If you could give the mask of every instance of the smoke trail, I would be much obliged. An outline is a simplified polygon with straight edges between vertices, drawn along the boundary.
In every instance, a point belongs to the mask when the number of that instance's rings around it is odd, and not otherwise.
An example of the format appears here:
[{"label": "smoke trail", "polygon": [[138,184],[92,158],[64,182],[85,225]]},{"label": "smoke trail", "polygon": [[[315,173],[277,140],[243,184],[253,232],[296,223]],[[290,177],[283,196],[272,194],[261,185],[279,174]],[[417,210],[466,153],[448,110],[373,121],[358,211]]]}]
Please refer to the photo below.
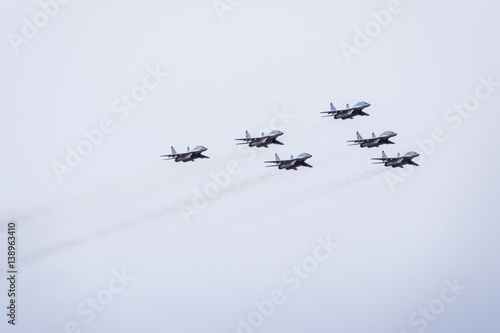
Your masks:
[{"label": "smoke trail", "polygon": [[[150,220],[175,213],[179,214],[179,208],[181,204],[192,201],[192,194],[191,196],[167,207],[155,211],[138,218],[133,219],[99,230],[97,230],[85,236],[57,244],[53,246],[39,251],[35,254],[26,258],[26,262],[32,262],[40,260],[52,254],[80,246],[90,241],[106,237]],[[111,194],[122,189],[127,188],[138,182],[142,183],[146,180],[151,180],[156,185],[146,192],[142,190],[141,194],[164,189],[158,183],[160,177],[171,185],[182,182],[183,178],[168,175],[165,179],[165,166],[161,165],[124,179],[109,186],[103,189],[99,189],[74,198],[73,202],[85,200],[88,198],[95,198],[95,194]],[[222,189],[216,197],[210,201],[213,202],[229,194],[239,193],[273,178],[282,172],[288,171],[274,170],[263,172],[256,176],[252,176],[226,188]],[[322,186],[326,189],[331,190],[331,186],[336,187],[348,185],[373,176],[381,172],[376,172],[370,171],[348,177]],[[345,150],[341,152],[332,154],[315,161],[318,163],[338,159],[355,154],[355,150]],[[316,131],[319,125],[315,125],[304,129],[298,135],[302,136],[312,131]],[[243,157],[240,153],[224,154],[226,164],[229,158],[237,156]],[[318,193],[318,189],[311,189],[312,195],[307,196],[309,197]],[[67,205],[68,200],[54,207]],[[325,128],[328,126],[321,124],[321,128]],[[219,165],[223,165],[222,161]]]},{"label": "smoke trail", "polygon": [[124,230],[160,217],[171,214],[177,211],[176,207],[172,206],[145,215],[139,218],[132,219],[103,229],[97,230],[79,238],[71,239],[73,240],[64,241],[44,249],[38,249],[35,253],[30,256],[29,255],[21,259],[22,262],[29,264],[39,261],[51,255],[66,251],[96,240],[110,236]]},{"label": "smoke trail", "polygon": [[[72,249],[84,245],[89,242],[104,238],[125,230],[151,221],[158,218],[170,215],[179,214],[179,207],[184,203],[192,201],[192,195],[168,206],[146,214],[140,217],[132,219],[98,230],[96,230],[84,236],[59,243],[44,249],[37,249],[35,253],[21,259],[28,264],[41,260],[51,255]],[[235,193],[261,183],[263,181],[268,180],[276,176],[278,172],[268,171],[240,182],[221,190],[219,194],[213,201],[228,194]]]}]

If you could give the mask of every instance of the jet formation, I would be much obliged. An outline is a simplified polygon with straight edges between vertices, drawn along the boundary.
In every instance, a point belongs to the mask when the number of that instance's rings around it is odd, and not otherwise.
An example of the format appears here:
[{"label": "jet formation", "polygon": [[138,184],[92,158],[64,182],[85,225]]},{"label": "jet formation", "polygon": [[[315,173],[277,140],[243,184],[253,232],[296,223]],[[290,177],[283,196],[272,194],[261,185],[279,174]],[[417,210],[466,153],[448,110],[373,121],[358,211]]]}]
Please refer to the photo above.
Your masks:
[{"label": "jet formation", "polygon": [[[261,136],[253,137],[246,131],[246,137],[236,139],[238,145],[247,145],[250,147],[263,148],[269,148],[270,145],[284,145],[277,138],[285,134],[278,130],[274,130],[266,134],[262,132]],[[337,110],[334,105],[330,102],[330,111],[322,111],[319,113],[327,115],[321,117],[332,117],[335,119],[352,119],[357,116],[368,116],[370,115],[362,110],[372,105],[365,102],[358,102],[351,108],[348,103],[345,109]],[[391,131],[386,131],[377,136],[373,132],[371,138],[364,138],[356,131],[356,140],[348,140],[349,146],[358,145],[362,148],[372,148],[395,143],[390,140],[398,134]],[[268,164],[267,167],[275,167],[286,170],[297,170],[298,167],[307,167],[312,168],[312,166],[305,161],[313,156],[308,153],[301,153],[295,157],[292,155],[289,159],[281,160],[276,152],[275,159],[263,162]],[[420,155],[418,153],[411,151],[402,156],[398,152],[397,157],[388,157],[382,150],[382,158],[372,158],[374,164],[382,164],[387,167],[399,167],[403,168],[404,165],[412,165],[417,166],[419,165],[411,160]],[[208,149],[203,146],[197,146],[191,151],[188,146],[186,153],[177,153],[173,147],[171,147],[172,154],[164,155],[160,155],[166,160],[175,160],[175,162],[185,162],[194,161],[200,158],[210,158],[202,153]]]}]

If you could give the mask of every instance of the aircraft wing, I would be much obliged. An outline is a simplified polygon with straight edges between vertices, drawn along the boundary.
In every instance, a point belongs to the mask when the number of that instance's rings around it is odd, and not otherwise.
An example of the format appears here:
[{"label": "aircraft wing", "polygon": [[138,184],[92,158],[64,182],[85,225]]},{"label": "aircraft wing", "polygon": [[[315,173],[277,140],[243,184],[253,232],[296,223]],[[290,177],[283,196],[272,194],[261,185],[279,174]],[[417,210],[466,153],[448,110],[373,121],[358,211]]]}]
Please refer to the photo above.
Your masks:
[{"label": "aircraft wing", "polygon": [[350,109],[337,110],[331,111],[333,110],[327,111],[323,111],[319,113],[325,113],[333,115],[340,113],[347,113],[351,111],[353,111],[356,109],[354,108],[348,108]]},{"label": "aircraft wing", "polygon": [[234,140],[240,141],[244,141],[249,142],[258,141],[258,140],[270,138],[272,136],[267,135],[259,137],[243,138],[239,138]]},{"label": "aircraft wing", "polygon": [[373,139],[357,139],[355,140],[349,140],[345,142],[354,142],[356,144],[365,143],[370,141],[371,140]]},{"label": "aircraft wing", "polygon": [[267,161],[264,163],[288,163],[296,161],[302,160],[304,159],[299,159],[296,158],[292,159],[283,160],[275,161]]},{"label": "aircraft wing", "polygon": [[160,155],[160,157],[163,157],[169,159],[173,159],[179,156],[181,154],[171,154],[167,155]]},{"label": "aircraft wing", "polygon": [[404,158],[402,157],[396,157],[394,158],[370,158],[373,160],[379,160],[387,162],[400,162],[404,160]]},{"label": "aircraft wing", "polygon": [[264,163],[273,163],[277,165],[281,164],[285,162],[289,162],[291,160],[280,160],[278,161],[264,161]]},{"label": "aircraft wing", "polygon": [[368,138],[364,139],[349,140],[346,142],[353,142],[355,146],[357,144],[368,143],[377,143],[382,139],[378,138]]},{"label": "aircraft wing", "polygon": [[165,157],[167,159],[173,159],[179,157],[188,157],[192,155],[194,153],[190,152],[186,152],[188,153],[181,153],[166,155],[162,155],[159,157]]},{"label": "aircraft wing", "polygon": [[419,166],[419,164],[416,164],[418,163],[411,161],[413,160],[409,160],[408,163],[415,166]]},{"label": "aircraft wing", "polygon": [[333,110],[319,112],[322,113],[341,113],[343,112],[355,110],[355,108],[345,108],[347,109]]},{"label": "aircraft wing", "polygon": [[196,155],[196,158],[210,158],[208,156],[204,155],[201,153],[200,153]]},{"label": "aircraft wing", "polygon": [[298,160],[296,159],[289,159],[287,160],[278,160],[266,161],[263,163],[274,163],[276,165],[280,165],[284,163],[296,162]]}]

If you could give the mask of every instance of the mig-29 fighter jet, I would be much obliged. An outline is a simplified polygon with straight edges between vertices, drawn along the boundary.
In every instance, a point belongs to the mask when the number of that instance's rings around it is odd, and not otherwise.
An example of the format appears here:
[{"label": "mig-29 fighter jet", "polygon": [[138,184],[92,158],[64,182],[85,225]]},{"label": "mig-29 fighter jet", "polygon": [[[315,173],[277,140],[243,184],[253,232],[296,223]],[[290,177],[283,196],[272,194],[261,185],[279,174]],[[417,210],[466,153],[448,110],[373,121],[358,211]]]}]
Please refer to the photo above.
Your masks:
[{"label": "mig-29 fighter jet", "polygon": [[183,153],[177,153],[172,145],[171,150],[172,154],[168,155],[162,155],[160,156],[166,158],[163,160],[169,160],[174,159],[176,163],[177,162],[186,162],[193,161],[198,158],[209,158],[209,157],[202,154],[203,152],[207,150],[207,148],[203,146],[199,146],[195,147],[192,151],[188,146],[187,148],[187,152]]},{"label": "mig-29 fighter jet", "polygon": [[383,150],[382,152],[382,158],[372,158],[372,160],[378,160],[381,162],[375,162],[372,164],[383,164],[387,167],[399,167],[403,168],[404,165],[408,165],[410,164],[415,166],[419,166],[418,164],[412,161],[412,159],[419,156],[419,154],[413,151],[409,152],[402,156],[398,153],[397,157],[389,158],[387,156]]},{"label": "mig-29 fighter jet", "polygon": [[362,110],[370,106],[370,104],[366,102],[359,102],[352,107],[347,104],[345,109],[341,110],[337,110],[331,102],[330,104],[331,110],[327,111],[319,112],[322,113],[326,113],[327,115],[322,117],[328,117],[332,116],[336,119],[353,119],[354,116],[370,116]]},{"label": "mig-29 fighter jet", "polygon": [[291,170],[289,169],[297,170],[297,167],[303,166],[312,168],[312,166],[305,162],[308,159],[312,157],[313,156],[307,153],[302,153],[295,158],[294,159],[293,154],[289,160],[281,160],[278,155],[279,154],[275,154],[275,160],[273,161],[265,161],[265,163],[274,163],[273,165],[269,165],[266,167],[279,167],[277,168],[282,169]]},{"label": "mig-29 fighter jet", "polygon": [[367,147],[369,148],[374,147],[378,147],[379,145],[386,144],[394,144],[394,142],[390,141],[390,137],[391,138],[397,135],[397,134],[391,131],[386,131],[377,137],[374,132],[373,134],[372,132],[372,138],[367,139],[363,139],[359,132],[356,132],[357,138],[356,140],[350,140],[346,142],[352,142],[354,143],[350,145],[360,145],[360,147]]},{"label": "mig-29 fighter jet", "polygon": [[246,138],[242,139],[234,139],[240,141],[245,141],[243,142],[237,143],[237,145],[247,144],[251,147],[259,147],[257,148],[263,147],[268,148],[268,145],[272,144],[283,145],[283,143],[277,140],[277,137],[283,135],[283,132],[276,130],[272,130],[269,134],[265,135],[263,132],[261,137],[256,137],[252,138],[248,132],[247,130],[246,133]]}]

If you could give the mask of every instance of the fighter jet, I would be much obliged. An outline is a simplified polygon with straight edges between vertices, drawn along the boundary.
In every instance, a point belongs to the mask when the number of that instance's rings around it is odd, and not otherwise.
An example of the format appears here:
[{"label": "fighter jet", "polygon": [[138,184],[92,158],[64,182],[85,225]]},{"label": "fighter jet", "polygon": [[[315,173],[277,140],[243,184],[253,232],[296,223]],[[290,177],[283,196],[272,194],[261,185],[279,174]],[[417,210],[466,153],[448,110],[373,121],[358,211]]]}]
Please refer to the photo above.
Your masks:
[{"label": "fighter jet", "polygon": [[312,157],[313,156],[307,153],[302,153],[295,158],[294,159],[293,154],[289,160],[281,160],[278,155],[279,154],[275,154],[275,160],[273,161],[265,161],[265,163],[274,163],[273,165],[269,165],[266,167],[279,167],[277,168],[282,169],[291,170],[289,169],[297,170],[297,167],[303,166],[312,168],[312,166],[305,162],[308,159]]},{"label": "fighter jet", "polygon": [[187,152],[185,153],[177,153],[172,145],[171,150],[172,154],[168,155],[161,155],[161,157],[164,157],[164,160],[169,160],[174,159],[176,163],[177,162],[186,162],[193,161],[198,158],[209,158],[209,157],[202,154],[203,152],[207,150],[207,148],[203,146],[199,146],[195,147],[192,151],[188,146],[187,148]]},{"label": "fighter jet", "polygon": [[381,162],[375,162],[372,164],[383,164],[387,167],[399,167],[403,168],[404,165],[406,165],[410,164],[415,166],[419,166],[418,164],[412,161],[412,159],[419,156],[419,154],[413,151],[411,151],[402,156],[398,153],[397,157],[389,158],[387,156],[383,150],[382,152],[382,158],[372,158],[372,160],[378,160]]},{"label": "fighter jet", "polygon": [[328,117],[332,116],[336,119],[353,119],[354,116],[370,116],[362,110],[370,106],[370,104],[366,102],[359,102],[352,107],[347,104],[345,109],[341,110],[337,110],[331,102],[330,104],[331,110],[327,111],[319,112],[322,113],[326,113],[327,115],[322,117]]},{"label": "fighter jet", "polygon": [[257,148],[263,147],[268,148],[268,145],[272,144],[283,145],[283,143],[277,140],[277,137],[283,135],[283,132],[277,130],[272,130],[269,134],[265,135],[263,132],[261,137],[258,137],[252,138],[248,132],[247,130],[246,133],[246,138],[242,139],[234,139],[240,141],[245,141],[243,142],[237,143],[237,145],[247,144],[251,147],[259,147]]},{"label": "fighter jet", "polygon": [[350,145],[360,145],[360,147],[367,147],[369,148],[374,147],[378,147],[379,145],[386,144],[394,144],[394,142],[390,141],[390,137],[391,138],[397,135],[398,134],[391,131],[386,131],[377,137],[374,132],[373,134],[372,132],[372,138],[367,139],[363,139],[359,132],[356,132],[357,138],[357,140],[350,140],[346,142],[352,142],[354,143]]}]

